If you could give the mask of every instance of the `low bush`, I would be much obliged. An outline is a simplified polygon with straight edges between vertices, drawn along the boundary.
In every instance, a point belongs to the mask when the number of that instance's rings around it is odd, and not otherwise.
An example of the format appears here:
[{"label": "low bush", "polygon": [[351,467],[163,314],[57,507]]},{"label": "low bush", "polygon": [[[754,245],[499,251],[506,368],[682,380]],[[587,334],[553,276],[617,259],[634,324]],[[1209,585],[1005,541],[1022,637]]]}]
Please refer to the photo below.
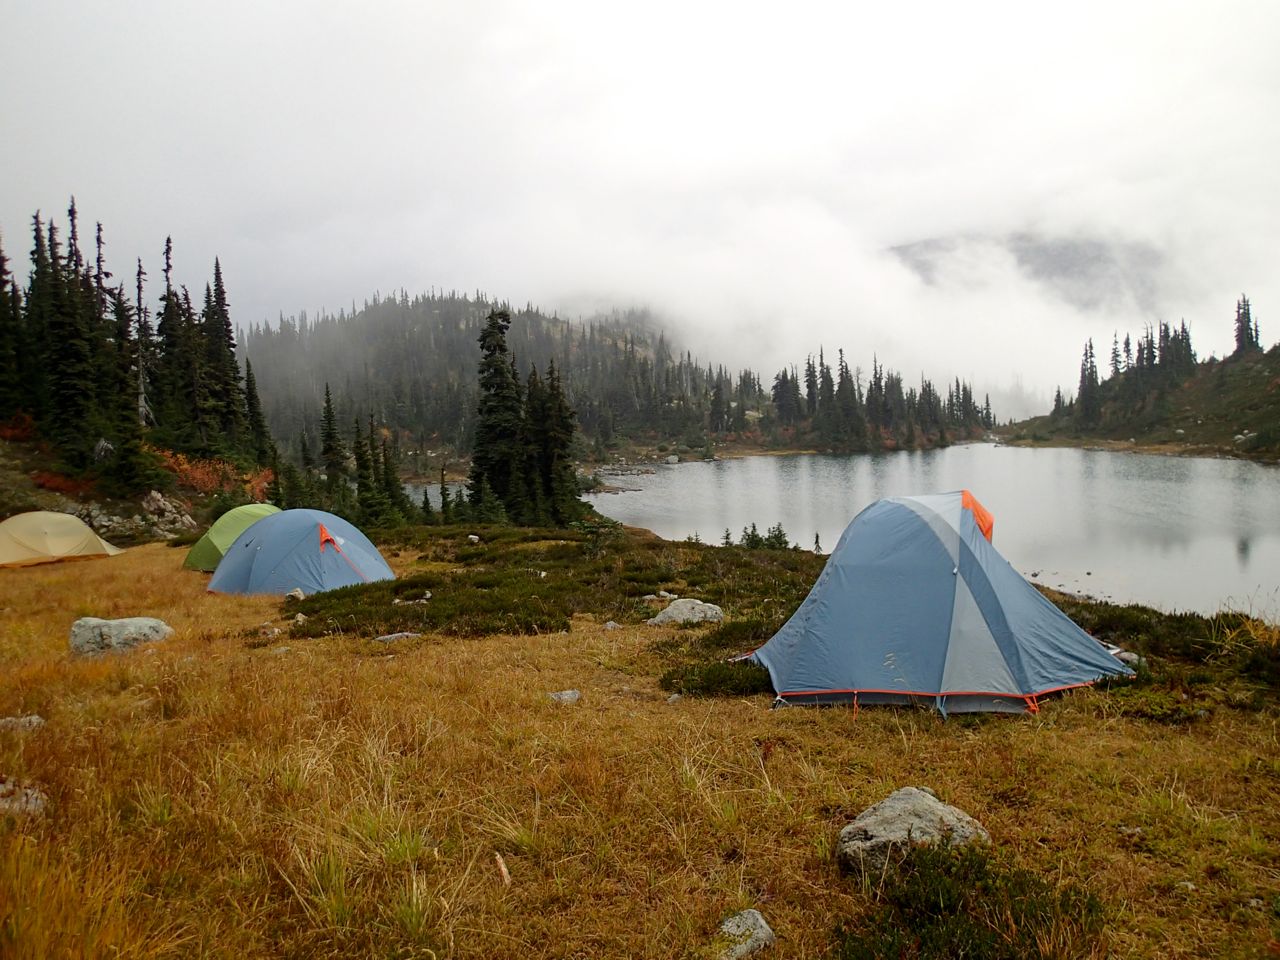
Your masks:
[{"label": "low bush", "polygon": [[897,869],[885,874],[872,911],[837,930],[835,957],[846,960],[940,960],[962,957],[974,960],[1054,960],[1095,955],[1104,924],[1103,904],[1091,893],[1073,885],[1054,885],[1033,872],[1006,863],[985,847],[956,848],[919,847],[910,852]]},{"label": "low bush", "polygon": [[714,661],[702,663],[689,664],[668,670],[659,680],[660,687],[665,690],[688,695],[704,695],[744,696],[774,692],[768,670],[752,662],[746,661],[727,662]]},{"label": "low bush", "polygon": [[[658,608],[641,598],[662,589],[716,603],[750,626],[678,632],[679,659],[722,659],[724,653],[757,646],[799,603],[818,574],[823,559],[795,551],[755,552],[693,544],[675,544],[631,533],[616,524],[592,522],[561,530],[492,526],[417,527],[379,533],[378,542],[385,548],[415,551],[424,570],[404,578],[318,594],[295,606],[309,618],[293,628],[296,636],[315,636],[339,632],[370,636],[401,631],[434,632],[461,637],[500,633],[538,633],[565,630],[574,615],[587,614],[602,622],[638,623],[653,616]],[[432,598],[424,603],[409,603],[429,592]]]}]

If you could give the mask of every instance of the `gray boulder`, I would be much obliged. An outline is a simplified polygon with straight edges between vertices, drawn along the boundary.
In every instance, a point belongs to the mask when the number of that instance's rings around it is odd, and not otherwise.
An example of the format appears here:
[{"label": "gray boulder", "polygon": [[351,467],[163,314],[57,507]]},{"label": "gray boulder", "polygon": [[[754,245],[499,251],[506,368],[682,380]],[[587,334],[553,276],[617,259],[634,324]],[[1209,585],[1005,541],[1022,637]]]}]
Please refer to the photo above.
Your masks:
[{"label": "gray boulder", "polygon": [[40,715],[33,715],[15,716],[0,718],[0,730],[8,730],[25,731],[39,728],[45,724],[45,720]]},{"label": "gray boulder", "polygon": [[720,960],[737,960],[754,954],[774,944],[776,940],[775,935],[760,912],[754,909],[747,909],[728,918],[720,926],[720,941],[726,945],[719,955]]},{"label": "gray boulder", "polygon": [[689,598],[682,598],[674,601],[656,616],[646,621],[649,625],[659,625],[677,623],[721,622],[724,618],[722,609],[716,605]]},{"label": "gray boulder", "polygon": [[990,843],[990,836],[980,823],[956,807],[943,803],[927,788],[905,787],[865,810],[840,832],[837,853],[838,860],[847,869],[872,873],[881,872],[891,858],[902,858],[911,846],[940,844],[955,847],[976,843]]},{"label": "gray boulder", "polygon": [[36,816],[42,814],[47,803],[47,796],[37,788],[20,784],[0,774],[0,814],[31,815]]},{"label": "gray boulder", "polygon": [[416,632],[398,632],[393,634],[382,635],[374,638],[375,642],[387,644],[397,641],[416,638],[423,635]]},{"label": "gray boulder", "polygon": [[109,620],[85,616],[75,621],[71,627],[69,645],[73,655],[91,656],[111,651],[123,651],[142,643],[163,641],[174,633],[173,628],[158,618],[138,617]]}]

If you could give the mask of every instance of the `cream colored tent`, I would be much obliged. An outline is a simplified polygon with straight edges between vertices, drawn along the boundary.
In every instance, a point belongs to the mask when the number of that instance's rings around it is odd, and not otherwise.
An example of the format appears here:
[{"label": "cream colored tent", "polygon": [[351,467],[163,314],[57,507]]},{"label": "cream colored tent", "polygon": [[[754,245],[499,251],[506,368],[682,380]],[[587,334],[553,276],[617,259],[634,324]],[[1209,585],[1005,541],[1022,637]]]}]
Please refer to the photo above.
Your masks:
[{"label": "cream colored tent", "polygon": [[88,525],[78,518],[68,514],[46,511],[36,511],[16,515],[0,523],[0,566],[18,566],[97,556],[113,556],[123,551],[98,537]]}]

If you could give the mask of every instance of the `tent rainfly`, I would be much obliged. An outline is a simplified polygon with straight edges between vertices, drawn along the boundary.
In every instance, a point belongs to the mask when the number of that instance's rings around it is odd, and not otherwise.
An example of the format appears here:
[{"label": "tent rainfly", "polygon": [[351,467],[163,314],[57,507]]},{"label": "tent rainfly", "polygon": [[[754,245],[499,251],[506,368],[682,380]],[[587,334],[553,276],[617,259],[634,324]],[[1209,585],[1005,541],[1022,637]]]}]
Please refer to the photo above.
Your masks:
[{"label": "tent rainfly", "polygon": [[286,594],[297,588],[307,595],[365,582],[396,578],[373,544],[352,524],[330,513],[308,509],[290,509],[264,517],[245,529],[227,550],[207,587],[212,592],[255,594]]},{"label": "tent rainfly", "polygon": [[35,511],[16,515],[0,522],[0,566],[20,566],[72,559],[116,555],[124,551],[101,539],[82,519],[69,514],[47,511]]},{"label": "tent rainfly", "polygon": [[228,548],[244,530],[263,517],[281,512],[279,508],[269,503],[252,503],[240,506],[228,511],[216,520],[205,534],[193,545],[184,562],[186,568],[211,572],[215,570]]},{"label": "tent rainfly", "polygon": [[991,544],[992,516],[967,490],[944,494],[883,499],[865,508],[847,527],[810,594],[778,632],[748,657],[768,669],[781,703],[924,704],[942,713],[983,711],[1036,712],[1038,697],[1131,672],[1019,575]]}]

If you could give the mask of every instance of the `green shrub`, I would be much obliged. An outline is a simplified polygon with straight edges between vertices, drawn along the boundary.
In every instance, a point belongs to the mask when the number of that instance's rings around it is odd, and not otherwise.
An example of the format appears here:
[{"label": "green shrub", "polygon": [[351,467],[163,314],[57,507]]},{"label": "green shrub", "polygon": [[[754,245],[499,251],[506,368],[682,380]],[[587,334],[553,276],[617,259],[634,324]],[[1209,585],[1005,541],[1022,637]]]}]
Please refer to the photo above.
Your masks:
[{"label": "green shrub", "polygon": [[743,661],[730,662],[715,661],[711,662],[690,664],[670,669],[658,681],[662,689],[683,694],[741,696],[773,692],[771,680],[767,670],[753,662]]},{"label": "green shrub", "polygon": [[1020,960],[1093,956],[1103,928],[1103,906],[1093,894],[1074,886],[1056,886],[1027,870],[1006,864],[985,847],[958,848],[917,847],[897,867],[886,874],[872,911],[837,930],[834,956],[842,960],[949,960],[962,957],[974,960]]},{"label": "green shrub", "polygon": [[1197,718],[1203,710],[1195,702],[1174,691],[1135,684],[1113,686],[1107,702],[1120,715],[1174,725],[1189,723]]}]

